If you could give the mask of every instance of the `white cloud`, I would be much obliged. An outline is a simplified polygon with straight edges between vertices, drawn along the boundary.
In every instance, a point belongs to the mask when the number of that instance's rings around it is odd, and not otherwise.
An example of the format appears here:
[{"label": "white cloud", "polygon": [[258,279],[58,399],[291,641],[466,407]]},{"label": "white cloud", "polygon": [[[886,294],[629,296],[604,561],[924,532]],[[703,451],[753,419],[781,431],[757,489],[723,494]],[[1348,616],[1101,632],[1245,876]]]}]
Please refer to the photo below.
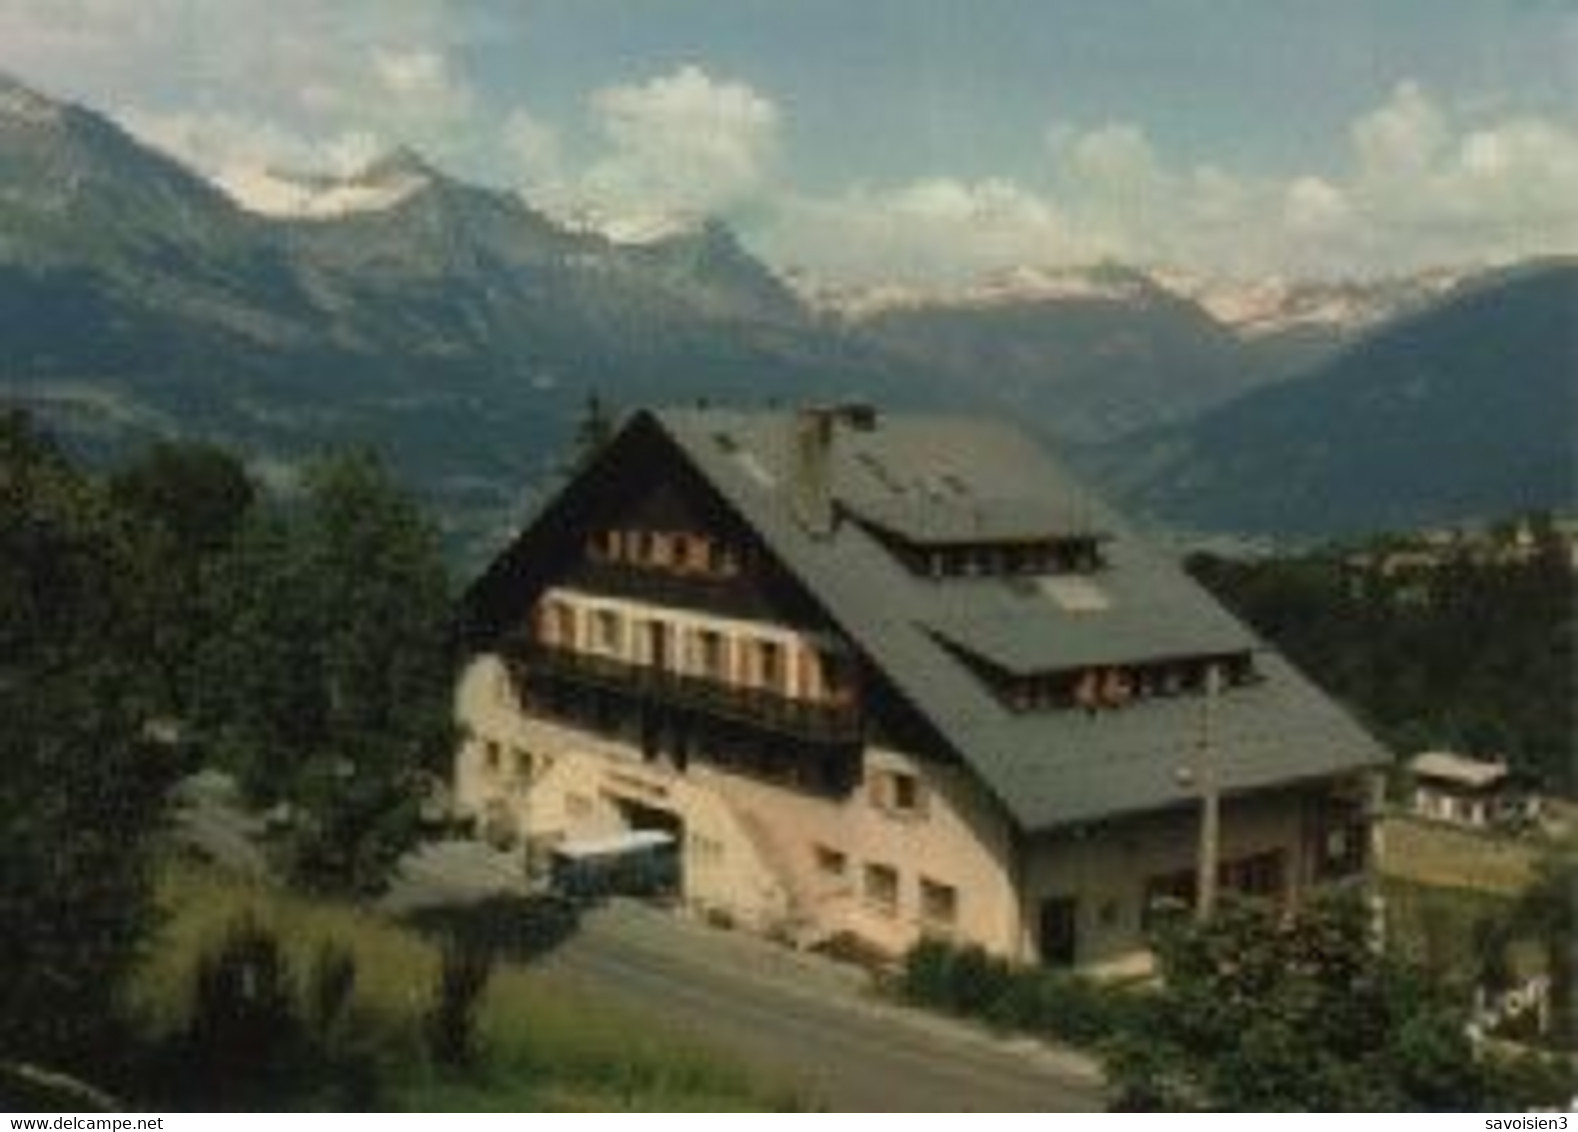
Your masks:
[{"label": "white cloud", "polygon": [[1406,81],[1397,85],[1386,103],[1356,120],[1350,130],[1361,180],[1380,182],[1415,178],[1427,172],[1448,141],[1448,128],[1443,113],[1416,82]]},{"label": "white cloud", "polygon": [[558,196],[564,191],[563,180],[566,175],[562,141],[558,130],[526,109],[517,107],[506,116],[500,128],[500,143],[514,163],[516,176],[528,195]]},{"label": "white cloud", "polygon": [[1354,225],[1377,257],[1415,262],[1453,258],[1501,259],[1578,250],[1578,135],[1570,125],[1548,118],[1516,114],[1463,123],[1415,83],[1401,83],[1384,105],[1357,119],[1352,129],[1353,165],[1348,189]]},{"label": "white cloud", "polygon": [[435,49],[379,49],[371,54],[371,71],[381,89],[375,92],[395,99],[397,110],[408,114],[415,110],[422,118],[460,119],[474,111],[474,99],[469,85],[454,75],[445,57]]},{"label": "white cloud", "polygon": [[714,212],[742,204],[763,191],[773,173],[779,145],[779,111],[773,101],[743,82],[714,78],[699,66],[690,65],[643,83],[611,86],[594,92],[589,103],[603,148],[580,177],[580,188],[596,205],[613,210],[625,209]]},{"label": "white cloud", "polygon": [[[0,67],[111,112],[142,137],[184,158],[242,196],[272,192],[267,167],[347,172],[396,142],[412,144],[458,174],[516,183],[535,201],[564,212],[580,206],[629,228],[662,213],[719,213],[749,220],[754,241],[775,259],[843,275],[957,275],[1019,263],[1054,264],[1105,257],[1238,273],[1398,271],[1421,265],[1578,250],[1578,129],[1570,119],[1519,110],[1510,95],[1457,103],[1406,77],[1338,130],[1336,158],[1272,173],[1235,164],[1228,153],[1179,154],[1139,121],[1058,122],[1047,130],[1041,166],[964,174],[943,164],[928,176],[872,184],[854,167],[828,189],[810,190],[783,153],[787,108],[745,79],[696,63],[603,86],[587,94],[583,115],[547,121],[534,106],[503,104],[465,65],[477,7],[452,0],[45,0],[0,0]],[[492,15],[520,35],[518,10],[499,6]]]},{"label": "white cloud", "polygon": [[1348,129],[1345,165],[1278,178],[1204,165],[1188,168],[1166,160],[1141,127],[1131,123],[1108,123],[1083,131],[1062,122],[1046,132],[1056,168],[1051,193],[1071,223],[1091,242],[1121,258],[1244,274],[1283,270],[1331,274],[1393,272],[1443,262],[1495,261],[1578,249],[1578,136],[1567,124],[1536,116],[1508,116],[1494,103],[1474,115],[1444,106],[1417,82],[1403,81],[1380,104],[1355,117]]},{"label": "white cloud", "polygon": [[797,196],[780,202],[778,221],[767,242],[779,262],[808,264],[816,272],[860,280],[960,278],[1007,264],[1055,262],[1095,257],[1102,249],[1080,239],[1052,201],[1009,179],[991,178],[974,181],[938,176],[885,188],[858,187],[834,196]]},{"label": "white cloud", "polygon": [[1289,183],[1284,194],[1283,220],[1290,232],[1317,235],[1337,229],[1351,220],[1352,211],[1344,193],[1323,178],[1316,176],[1300,176]]}]

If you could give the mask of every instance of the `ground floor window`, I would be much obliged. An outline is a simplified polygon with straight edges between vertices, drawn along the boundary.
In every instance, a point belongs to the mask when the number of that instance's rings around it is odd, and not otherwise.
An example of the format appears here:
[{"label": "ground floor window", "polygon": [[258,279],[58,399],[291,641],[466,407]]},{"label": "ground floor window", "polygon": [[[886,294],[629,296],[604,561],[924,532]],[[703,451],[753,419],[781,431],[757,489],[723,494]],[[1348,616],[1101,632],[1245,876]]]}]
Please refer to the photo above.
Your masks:
[{"label": "ground floor window", "polygon": [[843,877],[847,870],[847,854],[825,845],[816,845],[813,852],[818,873],[825,877],[837,879]]},{"label": "ground floor window", "polygon": [[890,866],[876,863],[869,863],[865,866],[864,879],[864,891],[867,901],[884,912],[892,913],[897,910],[899,894],[899,883],[897,870]]},{"label": "ground floor window", "polygon": [[1066,967],[1075,965],[1078,955],[1078,901],[1074,896],[1058,896],[1043,900],[1040,908],[1038,942],[1041,962],[1049,966]]},{"label": "ground floor window", "polygon": [[922,878],[920,882],[920,903],[922,919],[928,924],[943,927],[953,927],[958,921],[958,891],[954,886],[941,883],[928,878]]}]

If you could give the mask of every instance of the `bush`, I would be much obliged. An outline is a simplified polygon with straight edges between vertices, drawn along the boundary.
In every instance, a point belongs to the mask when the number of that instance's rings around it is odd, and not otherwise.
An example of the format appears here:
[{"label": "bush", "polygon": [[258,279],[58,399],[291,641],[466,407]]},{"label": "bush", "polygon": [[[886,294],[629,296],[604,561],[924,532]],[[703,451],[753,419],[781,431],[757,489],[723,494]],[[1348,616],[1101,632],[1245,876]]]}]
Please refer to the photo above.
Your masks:
[{"label": "bush", "polygon": [[940,940],[923,940],[908,951],[899,985],[900,996],[912,1002],[983,1021],[1000,1028],[1038,1034],[1080,1045],[1091,1045],[1114,1035],[1138,1014],[1138,995],[1064,972],[1016,965],[975,945],[960,947]]},{"label": "bush", "polygon": [[275,934],[245,915],[232,924],[217,944],[199,958],[194,971],[191,1002],[185,1023],[154,1052],[153,1089],[166,1107],[224,1111],[377,1107],[379,1094],[375,1062],[363,1041],[343,1026],[356,980],[355,961],[346,949],[326,943],[316,955],[305,992],[298,985],[291,962]]}]

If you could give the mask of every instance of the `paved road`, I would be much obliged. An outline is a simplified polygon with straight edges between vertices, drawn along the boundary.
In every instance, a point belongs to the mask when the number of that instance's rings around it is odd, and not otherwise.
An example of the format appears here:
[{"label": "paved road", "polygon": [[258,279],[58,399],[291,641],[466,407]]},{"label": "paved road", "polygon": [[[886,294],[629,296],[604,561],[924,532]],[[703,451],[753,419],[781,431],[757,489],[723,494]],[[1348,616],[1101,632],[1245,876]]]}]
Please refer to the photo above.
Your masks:
[{"label": "paved road", "polygon": [[[715,1047],[755,1064],[771,1079],[782,1080],[815,1105],[839,1111],[1088,1111],[1102,1108],[1100,1077],[1086,1058],[1026,1041],[1005,1041],[953,1020],[903,1009],[873,998],[861,971],[740,933],[722,931],[647,905],[617,901],[584,916],[576,933],[536,962],[540,967],[651,1014]],[[422,908],[464,907],[497,894],[521,894],[523,887],[518,859],[473,842],[448,842],[424,847],[403,860],[397,881],[380,905],[393,915],[409,914]],[[260,873],[266,866],[256,844],[260,822],[242,815],[229,784],[217,777],[195,781],[185,790],[177,828],[181,837],[230,867]]]},{"label": "paved road", "polygon": [[1092,1111],[1103,1107],[1099,1076],[1087,1059],[1033,1043],[1002,1041],[966,1025],[873,1000],[860,972],[811,956],[799,955],[763,941],[713,929],[640,905],[615,903],[586,917],[578,934],[540,962],[540,966],[595,987],[599,992],[656,1014],[714,1046],[725,1049],[797,1087],[812,1103],[838,1111]]}]

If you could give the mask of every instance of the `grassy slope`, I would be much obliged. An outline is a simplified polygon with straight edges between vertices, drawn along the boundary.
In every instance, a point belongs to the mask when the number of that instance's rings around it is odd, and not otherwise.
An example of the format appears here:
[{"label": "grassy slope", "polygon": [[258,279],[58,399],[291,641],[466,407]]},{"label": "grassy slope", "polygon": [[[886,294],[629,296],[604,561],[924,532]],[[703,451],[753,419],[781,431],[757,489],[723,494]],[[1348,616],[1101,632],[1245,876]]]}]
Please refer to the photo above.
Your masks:
[{"label": "grassy slope", "polygon": [[421,1052],[418,1025],[430,999],[438,965],[436,947],[415,933],[367,911],[303,897],[185,862],[168,865],[160,881],[160,903],[166,918],[135,983],[134,1004],[156,1029],[170,1027],[184,1014],[195,958],[240,916],[249,915],[285,940],[297,971],[306,969],[315,948],[330,938],[353,951],[357,960],[356,1011],[397,1066],[392,1104],[411,1111],[623,1110],[650,1111],[757,1110],[791,1105],[793,1098],[645,1017],[638,1016],[516,964],[500,963],[488,988],[479,1026],[486,1063],[472,1079],[442,1079],[428,1068]]},{"label": "grassy slope", "polygon": [[[1384,847],[1379,868],[1393,942],[1406,954],[1440,973],[1470,980],[1478,967],[1473,942],[1476,923],[1505,919],[1516,897],[1531,880],[1539,852],[1527,842],[1399,815],[1385,818],[1382,834]],[[1534,946],[1522,941],[1512,948],[1513,969],[1526,973],[1541,968]]]}]

